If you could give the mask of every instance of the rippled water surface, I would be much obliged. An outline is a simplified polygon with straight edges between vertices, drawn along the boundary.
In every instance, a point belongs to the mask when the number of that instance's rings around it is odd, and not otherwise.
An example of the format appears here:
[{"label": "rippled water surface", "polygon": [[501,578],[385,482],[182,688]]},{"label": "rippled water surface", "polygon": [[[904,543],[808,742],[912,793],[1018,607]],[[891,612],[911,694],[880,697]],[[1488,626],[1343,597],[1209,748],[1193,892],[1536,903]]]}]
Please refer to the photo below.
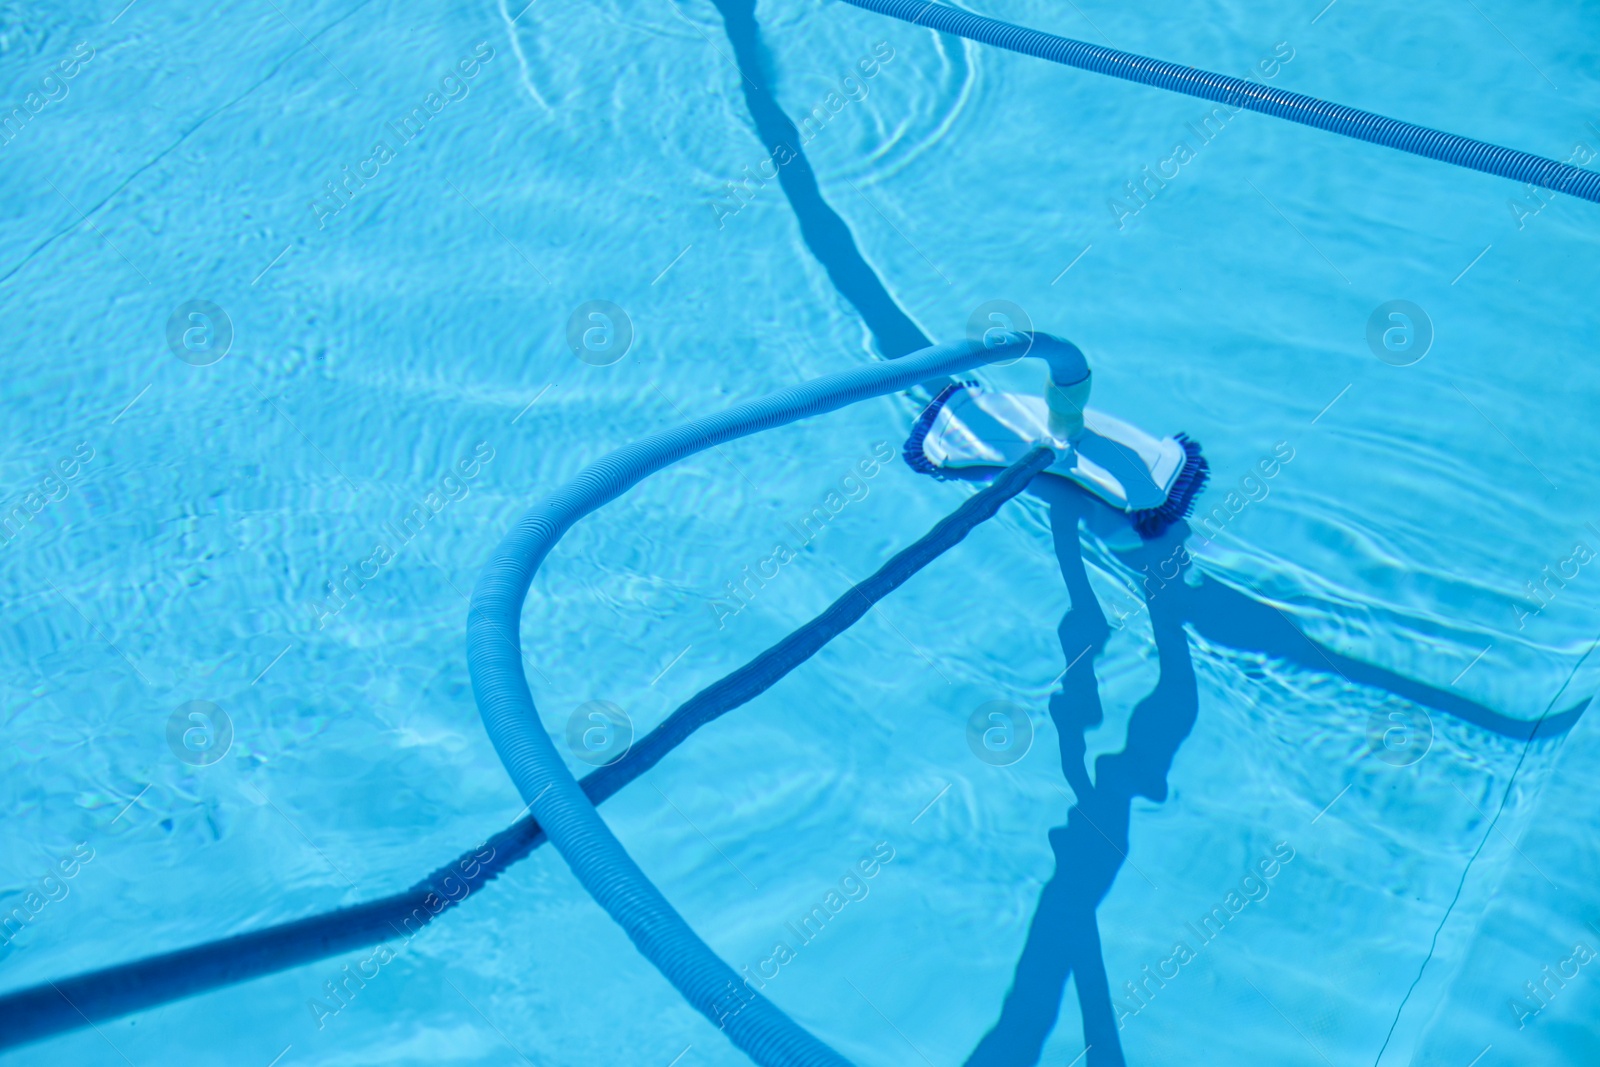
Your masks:
[{"label": "rippled water surface", "polygon": [[[1203,444],[1213,475],[1192,522],[1133,552],[1118,521],[1045,478],[765,695],[705,728],[601,809],[641,867],[723,960],[763,977],[765,995],[856,1064],[1590,1064],[1600,1059],[1599,725],[1587,705],[1600,683],[1600,454],[1593,446],[1600,207],[1326,133],[981,47],[828,1],[737,3],[320,2],[50,4],[12,0],[0,6],[0,306],[6,327],[0,547],[0,919],[3,992],[389,894],[507,825],[524,807],[480,724],[464,661],[467,600],[482,565],[523,510],[616,446],[780,387],[963,334],[977,305],[1003,298],[1089,354],[1099,409]],[[650,479],[572,530],[538,572],[522,619],[528,678],[545,725],[563,751],[574,709],[605,700],[645,733],[689,697],[807,621],[974,492],[915,474],[895,457],[925,394],[888,397],[699,454]],[[647,962],[546,847],[375,964],[363,949],[0,1053],[4,1064],[747,1064]],[[1583,164],[1600,154],[1599,14],[1578,4],[1429,1],[1411,6],[1011,2],[982,13]],[[1025,710],[1033,746],[1006,767],[974,757],[967,721],[991,700]],[[589,300],[620,307],[633,337],[620,361],[574,357],[568,319]],[[1420,361],[1375,356],[1368,320],[1394,299],[1420,308],[1433,337]],[[804,131],[803,160],[777,160],[759,122],[773,103]],[[1039,370],[1024,363],[979,374],[992,387],[1036,391]],[[853,237],[855,253],[806,229],[823,210]],[[830,518],[802,547],[790,530],[820,506]],[[829,920],[806,939],[792,925],[822,904]]]}]

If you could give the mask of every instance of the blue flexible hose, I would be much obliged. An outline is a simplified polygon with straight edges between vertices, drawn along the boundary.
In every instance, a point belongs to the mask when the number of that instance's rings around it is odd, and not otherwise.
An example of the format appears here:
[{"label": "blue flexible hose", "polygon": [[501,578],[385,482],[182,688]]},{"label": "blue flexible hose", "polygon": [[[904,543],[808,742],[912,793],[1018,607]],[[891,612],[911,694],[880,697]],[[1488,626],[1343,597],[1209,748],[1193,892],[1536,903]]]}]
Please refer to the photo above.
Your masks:
[{"label": "blue flexible hose", "polygon": [[725,1030],[732,1042],[763,1067],[842,1067],[848,1062],[752,990],[688,926],[617,841],[562,760],[541,723],[522,669],[519,618],[532,578],[547,554],[574,523],[660,469],[715,445],[909,387],[938,374],[958,373],[1006,357],[1007,346],[991,350],[968,340],[826,376],[653,435],[604,456],[555,493],[526,512],[496,550],[475,586],[467,624],[467,659],[477,703],[488,733],[521,796],[580,882],[694,1008]]},{"label": "blue flexible hose", "polygon": [[[414,934],[547,840],[536,819],[525,816],[406,891],[385,898],[0,995],[0,1050],[309,962]],[[695,694],[618,760],[585,776],[578,784],[596,806],[652,768],[697,730],[759,696],[860,619],[869,609],[991,517],[1055,459],[1050,449],[1038,448],[1029,453],[813,619],[735,671]]]},{"label": "blue flexible hose", "polygon": [[1053,35],[921,0],[844,0],[853,6],[941,32],[1082,69],[1265,114],[1600,203],[1600,173],[1519,151],[1455,135],[1241,79]]}]

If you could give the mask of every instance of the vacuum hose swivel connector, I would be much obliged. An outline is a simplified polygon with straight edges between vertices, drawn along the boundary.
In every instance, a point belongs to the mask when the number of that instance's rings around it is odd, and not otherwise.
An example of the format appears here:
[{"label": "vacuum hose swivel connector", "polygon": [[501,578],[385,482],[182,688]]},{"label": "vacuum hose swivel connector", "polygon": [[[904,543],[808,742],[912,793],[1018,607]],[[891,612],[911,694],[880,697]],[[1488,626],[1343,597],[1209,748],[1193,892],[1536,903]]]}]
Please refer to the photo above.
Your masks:
[{"label": "vacuum hose swivel connector", "polygon": [[1046,334],[1034,333],[1029,354],[1044,359],[1050,368],[1045,384],[1049,434],[1056,440],[1075,441],[1084,433],[1084,410],[1091,391],[1092,375],[1083,353],[1072,343]]},{"label": "vacuum hose swivel connector", "polygon": [[1079,381],[1065,384],[1057,382],[1052,378],[1046,380],[1045,395],[1049,415],[1048,428],[1052,437],[1059,440],[1075,441],[1084,433],[1084,409],[1091,391],[1092,374],[1087,372]]}]

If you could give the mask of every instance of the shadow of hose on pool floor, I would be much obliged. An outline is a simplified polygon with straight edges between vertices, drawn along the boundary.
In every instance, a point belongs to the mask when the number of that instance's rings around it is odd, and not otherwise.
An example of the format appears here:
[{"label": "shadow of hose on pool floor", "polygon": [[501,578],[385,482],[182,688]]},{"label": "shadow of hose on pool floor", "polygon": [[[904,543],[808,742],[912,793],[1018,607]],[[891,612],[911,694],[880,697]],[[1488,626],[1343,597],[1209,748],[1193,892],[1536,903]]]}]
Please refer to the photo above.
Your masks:
[{"label": "shadow of hose on pool floor", "polygon": [[[1152,598],[1148,604],[1160,662],[1160,681],[1130,717],[1127,744],[1121,752],[1100,756],[1092,785],[1085,765],[1086,733],[1104,720],[1094,665],[1111,632],[1087,578],[1079,538],[1079,525],[1092,503],[1083,493],[1055,479],[1039,479],[1030,490],[1048,502],[1056,552],[1072,603],[1058,629],[1066,661],[1073,662],[1049,706],[1060,741],[1062,772],[1077,797],[1065,824],[1048,833],[1057,868],[1042,892],[1000,1017],[967,1061],[969,1067],[1007,1067],[1038,1062],[1046,1039],[1054,1029],[1067,980],[1074,973],[1090,1067],[1119,1067],[1124,1064],[1095,915],[1126,859],[1132,797],[1138,795],[1160,803],[1167,797],[1166,777],[1177,751],[1195,723],[1198,707],[1195,676],[1176,598]],[[1166,536],[1125,557],[1133,563],[1163,559],[1188,531],[1181,523]]]},{"label": "shadow of hose on pool floor", "polygon": [[[1086,573],[1078,528],[1087,519],[1105,520],[1110,510],[1057,478],[1039,478],[1028,490],[1049,504],[1053,541],[1071,604],[1058,629],[1065,662],[1072,664],[1049,704],[1060,741],[1062,772],[1076,797],[1065,824],[1048,832],[1056,870],[1043,888],[1000,1015],[966,1062],[969,1067],[1012,1067],[1039,1062],[1045,1042],[1056,1025],[1067,980],[1074,974],[1089,1067],[1123,1067],[1124,1062],[1095,913],[1127,859],[1131,805],[1136,795],[1161,804],[1168,794],[1167,778],[1178,751],[1197,721],[1198,691],[1185,624],[1209,640],[1245,651],[1262,653],[1308,671],[1337,673],[1352,683],[1378,688],[1498,735],[1521,741],[1558,736],[1571,729],[1588,704],[1587,698],[1538,722],[1514,719],[1468,699],[1336,652],[1312,640],[1278,609],[1205,575],[1192,587],[1181,572],[1146,601],[1158,656],[1159,680],[1130,716],[1124,749],[1098,757],[1092,783],[1085,764],[1087,732],[1104,720],[1094,665],[1111,633]],[[1161,537],[1119,557],[1134,569],[1169,559],[1190,531],[1180,522]]]}]

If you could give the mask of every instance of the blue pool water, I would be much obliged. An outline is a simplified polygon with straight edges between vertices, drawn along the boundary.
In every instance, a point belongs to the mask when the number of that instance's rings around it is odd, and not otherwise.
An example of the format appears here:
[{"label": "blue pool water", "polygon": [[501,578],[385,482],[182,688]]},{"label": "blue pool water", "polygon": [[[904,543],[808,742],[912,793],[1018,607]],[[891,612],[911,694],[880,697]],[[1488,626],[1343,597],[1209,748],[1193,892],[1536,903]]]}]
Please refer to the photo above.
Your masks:
[{"label": "blue pool water", "polygon": [[[962,335],[979,304],[1004,298],[1089,354],[1098,409],[1203,443],[1213,476],[1190,525],[1137,552],[1077,494],[1037,484],[766,695],[707,727],[602,808],[606,823],[707,944],[801,1024],[857,1064],[1587,1064],[1600,1057],[1600,893],[1595,852],[1600,726],[1586,704],[1600,686],[1600,462],[1590,444],[1600,207],[1250,113],[1206,124],[1207,104],[934,35],[842,4],[438,5],[277,0],[218,7],[122,0],[102,6],[0,4],[0,117],[20,107],[0,141],[0,300],[6,344],[0,651],[0,916],[24,912],[0,947],[0,993],[375,898],[412,884],[524,810],[479,720],[464,658],[467,599],[489,554],[525,508],[619,445],[777,388]],[[531,692],[561,750],[573,710],[605,700],[644,734],[681,703],[802,624],[972,495],[893,459],[925,396],[886,397],[703,453],[654,477],[573,529],[539,570],[522,619]],[[545,847],[410,940],[338,956],[0,1053],[4,1064],[748,1064],[665,980]],[[1600,149],[1595,14],[1576,5],[1424,2],[1399,15],[1356,5],[1017,3],[984,14],[1281,87],[1590,167]],[[1036,736],[1022,760],[996,767],[968,747],[968,718],[991,700],[1025,708]],[[1435,336],[1420,362],[1377,358],[1366,334],[1375,309],[1399,299],[1421,307]],[[623,308],[634,338],[620,362],[576,358],[568,319],[589,300]],[[819,505],[828,523],[745,600],[728,596]],[[772,160],[760,84],[807,134],[803,161]],[[191,302],[234,337],[218,362],[182,346]],[[193,711],[233,737],[209,765],[182,742]],[[979,372],[991,387],[1038,391],[1037,365]],[[838,889],[845,901],[806,939],[792,927]]]}]

